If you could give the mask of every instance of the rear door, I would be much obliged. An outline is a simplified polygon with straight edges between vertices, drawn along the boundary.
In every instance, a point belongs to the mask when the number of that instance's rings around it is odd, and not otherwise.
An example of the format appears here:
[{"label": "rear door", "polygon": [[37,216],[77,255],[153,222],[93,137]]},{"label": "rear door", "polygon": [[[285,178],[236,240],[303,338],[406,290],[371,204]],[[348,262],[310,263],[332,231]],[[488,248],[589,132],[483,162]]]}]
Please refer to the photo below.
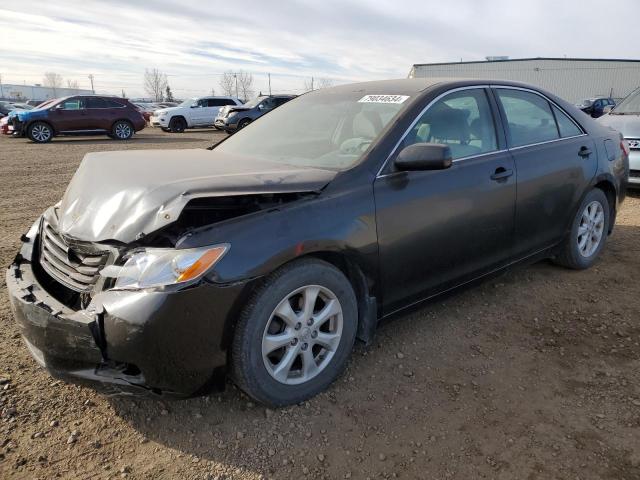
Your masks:
[{"label": "rear door", "polygon": [[52,122],[56,131],[61,132],[71,132],[86,129],[87,119],[87,112],[85,108],[85,100],[81,97],[73,97],[66,100],[52,109],[50,111]]},{"label": "rear door", "polygon": [[95,130],[109,130],[111,125],[115,120],[113,111],[109,107],[107,103],[103,98],[97,97],[85,97],[86,113],[86,129]]},{"label": "rear door", "polygon": [[[513,159],[504,147],[504,138],[496,126],[499,122],[496,109],[490,107],[492,100],[485,89],[479,87],[451,92],[436,102],[419,117],[389,160],[387,167],[375,181],[374,188],[382,281],[384,294],[384,312],[389,313],[405,305],[442,291],[508,263],[512,250],[516,193],[516,180]],[[418,142],[445,143],[451,147],[454,163],[449,169],[437,171],[394,171],[392,161],[401,149]]]},{"label": "rear door", "polygon": [[495,91],[507,131],[507,139],[517,172],[517,191],[515,235],[515,255],[520,256],[529,255],[558,243],[563,237],[573,215],[573,210],[596,172],[597,162],[596,150],[593,141],[566,112],[537,92],[518,88],[495,87]]}]

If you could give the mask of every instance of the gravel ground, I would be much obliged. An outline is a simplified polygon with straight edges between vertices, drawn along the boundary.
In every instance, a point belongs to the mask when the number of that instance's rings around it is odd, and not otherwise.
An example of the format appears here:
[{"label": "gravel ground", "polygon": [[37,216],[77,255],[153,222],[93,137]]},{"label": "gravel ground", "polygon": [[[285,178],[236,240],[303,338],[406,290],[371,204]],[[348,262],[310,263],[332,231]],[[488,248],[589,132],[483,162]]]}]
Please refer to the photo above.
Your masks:
[{"label": "gravel ground", "polygon": [[[346,374],[327,392],[302,405],[273,411],[252,403],[231,384],[224,393],[175,402],[100,396],[89,389],[56,382],[34,363],[19,337],[11,315],[2,274],[0,286],[0,478],[52,479],[118,478],[167,479],[347,478],[640,479],[640,195],[628,197],[619,214],[618,224],[600,262],[589,271],[577,272],[562,269],[545,262],[519,269],[426,306],[382,326],[371,347],[357,346]],[[45,207],[58,201],[85,152],[137,148],[190,148],[206,146],[223,135],[207,130],[173,135],[147,129],[126,144],[102,138],[56,139],[48,145],[34,145],[22,139],[0,138],[0,263],[7,266],[18,249],[19,237]]]}]

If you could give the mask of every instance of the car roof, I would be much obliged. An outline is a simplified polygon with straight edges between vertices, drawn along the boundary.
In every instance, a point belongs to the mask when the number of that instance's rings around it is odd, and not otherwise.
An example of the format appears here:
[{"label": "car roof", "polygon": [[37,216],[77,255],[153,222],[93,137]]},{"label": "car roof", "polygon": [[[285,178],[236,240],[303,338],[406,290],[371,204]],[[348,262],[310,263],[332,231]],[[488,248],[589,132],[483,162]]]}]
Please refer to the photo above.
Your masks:
[{"label": "car roof", "polygon": [[[483,79],[452,77],[426,77],[422,78],[411,78],[384,80],[371,81],[347,84],[327,88],[326,90],[340,89],[346,91],[361,91],[365,93],[390,94],[399,94],[414,95],[437,85],[454,88],[458,87],[480,85],[512,86],[530,89],[540,90],[537,86],[515,81],[487,79]],[[321,91],[326,89],[316,90]]]}]

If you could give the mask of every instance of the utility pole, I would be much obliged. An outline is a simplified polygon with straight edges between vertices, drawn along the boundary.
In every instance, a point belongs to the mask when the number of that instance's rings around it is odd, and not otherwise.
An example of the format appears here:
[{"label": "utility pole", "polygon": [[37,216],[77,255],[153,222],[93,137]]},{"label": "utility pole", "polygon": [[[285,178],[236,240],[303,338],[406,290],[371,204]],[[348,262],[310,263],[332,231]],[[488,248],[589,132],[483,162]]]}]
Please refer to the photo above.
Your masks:
[{"label": "utility pole", "polygon": [[311,91],[314,91],[314,77],[312,77],[311,80]]},{"label": "utility pole", "polygon": [[236,90],[236,98],[239,98],[238,86],[237,73],[234,73],[235,84]]},{"label": "utility pole", "polygon": [[2,85],[2,77],[0,73],[0,98],[4,98],[3,90]]},{"label": "utility pole", "polygon": [[272,94],[271,87],[271,80],[270,73],[268,73],[268,77],[269,91],[269,96],[273,95]]},{"label": "utility pole", "polygon": [[93,74],[89,74],[88,77],[90,79],[91,83],[91,87],[92,93],[94,93],[95,95],[94,84],[93,82],[94,78]]}]

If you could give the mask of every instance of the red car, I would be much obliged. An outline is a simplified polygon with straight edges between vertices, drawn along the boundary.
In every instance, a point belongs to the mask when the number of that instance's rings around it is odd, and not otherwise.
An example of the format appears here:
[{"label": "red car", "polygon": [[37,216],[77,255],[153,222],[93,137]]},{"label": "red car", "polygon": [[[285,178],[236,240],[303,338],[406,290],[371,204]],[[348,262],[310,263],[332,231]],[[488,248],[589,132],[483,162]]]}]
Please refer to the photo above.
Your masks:
[{"label": "red car", "polygon": [[8,117],[4,117],[0,118],[0,134],[10,135],[12,132],[9,131],[9,128]]},{"label": "red car", "polygon": [[105,134],[111,138],[122,140],[130,139],[137,131],[141,130],[146,126],[146,122],[139,110],[127,100],[119,97],[87,95],[67,97],[51,102],[29,111],[13,112],[10,116],[9,120],[17,135],[25,136],[37,143],[45,143],[51,140],[54,136],[63,135],[90,135]]}]

